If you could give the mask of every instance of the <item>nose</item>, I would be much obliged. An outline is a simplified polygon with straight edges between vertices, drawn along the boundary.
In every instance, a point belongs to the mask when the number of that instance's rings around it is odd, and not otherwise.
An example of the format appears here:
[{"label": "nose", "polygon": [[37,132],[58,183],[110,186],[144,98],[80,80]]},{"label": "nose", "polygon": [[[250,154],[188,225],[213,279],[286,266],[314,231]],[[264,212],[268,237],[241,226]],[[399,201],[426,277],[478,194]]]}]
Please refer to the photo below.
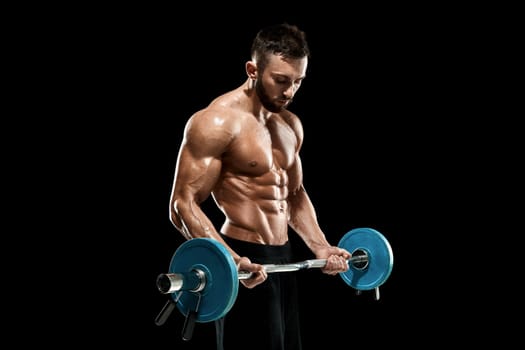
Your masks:
[{"label": "nose", "polygon": [[286,98],[289,99],[293,98],[294,95],[297,91],[300,85],[293,83],[288,86],[288,87],[283,93]]}]

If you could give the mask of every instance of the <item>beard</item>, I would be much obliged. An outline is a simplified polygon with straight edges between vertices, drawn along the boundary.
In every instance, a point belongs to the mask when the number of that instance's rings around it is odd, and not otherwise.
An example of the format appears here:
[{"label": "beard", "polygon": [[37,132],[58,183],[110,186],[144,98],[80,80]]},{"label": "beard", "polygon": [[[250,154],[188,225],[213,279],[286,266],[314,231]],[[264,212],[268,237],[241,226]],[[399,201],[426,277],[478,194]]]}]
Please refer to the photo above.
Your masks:
[{"label": "beard", "polygon": [[[273,113],[278,113],[285,109],[292,102],[292,98],[285,104],[281,105],[277,105],[268,94],[262,83],[260,79],[255,80],[255,89],[256,93],[264,108]],[[283,96],[278,100],[287,99]]]}]

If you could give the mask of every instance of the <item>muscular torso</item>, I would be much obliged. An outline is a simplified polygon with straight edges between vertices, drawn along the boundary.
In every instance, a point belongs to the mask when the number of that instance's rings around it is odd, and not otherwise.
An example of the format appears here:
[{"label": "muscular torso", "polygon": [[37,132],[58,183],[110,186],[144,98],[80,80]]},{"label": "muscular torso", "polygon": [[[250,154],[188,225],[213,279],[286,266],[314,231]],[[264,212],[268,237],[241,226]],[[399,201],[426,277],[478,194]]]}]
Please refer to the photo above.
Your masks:
[{"label": "muscular torso", "polygon": [[298,143],[297,136],[286,120],[282,116],[274,114],[263,123],[252,116],[239,118],[240,129],[226,151],[221,157],[222,164],[221,173],[218,181],[212,192],[215,200],[226,216],[226,220],[221,229],[222,233],[234,238],[255,242],[279,245],[285,243],[288,239],[287,231],[288,227],[288,211],[287,200],[290,182],[289,173],[294,167]]}]

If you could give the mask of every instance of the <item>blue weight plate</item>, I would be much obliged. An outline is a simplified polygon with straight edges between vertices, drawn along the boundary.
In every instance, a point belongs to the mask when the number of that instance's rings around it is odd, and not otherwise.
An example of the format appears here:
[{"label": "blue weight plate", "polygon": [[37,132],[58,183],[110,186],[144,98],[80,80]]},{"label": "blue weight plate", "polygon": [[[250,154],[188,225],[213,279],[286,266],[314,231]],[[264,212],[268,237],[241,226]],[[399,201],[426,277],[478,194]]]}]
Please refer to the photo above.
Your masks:
[{"label": "blue weight plate", "polygon": [[175,252],[172,258],[169,269],[170,273],[185,273],[197,269],[202,270],[205,274],[206,278],[205,287],[200,293],[200,302],[198,293],[187,291],[182,291],[182,294],[178,300],[176,299],[180,292],[173,293],[172,296],[177,302],[177,306],[180,312],[187,316],[190,310],[195,310],[198,302],[198,306],[196,322],[208,322],[216,320],[224,316],[232,307],[236,299],[238,292],[239,284],[237,268],[232,256],[222,244],[210,238],[195,238],[182,243]]},{"label": "blue weight plate", "polygon": [[386,238],[378,231],[370,228],[357,228],[351,230],[341,238],[338,246],[347,250],[351,253],[357,250],[364,250],[368,255],[368,264],[364,269],[360,269],[350,263],[350,269],[340,275],[347,284],[358,290],[369,290],[378,287],[385,282],[390,275],[393,267],[393,253],[390,245]]}]

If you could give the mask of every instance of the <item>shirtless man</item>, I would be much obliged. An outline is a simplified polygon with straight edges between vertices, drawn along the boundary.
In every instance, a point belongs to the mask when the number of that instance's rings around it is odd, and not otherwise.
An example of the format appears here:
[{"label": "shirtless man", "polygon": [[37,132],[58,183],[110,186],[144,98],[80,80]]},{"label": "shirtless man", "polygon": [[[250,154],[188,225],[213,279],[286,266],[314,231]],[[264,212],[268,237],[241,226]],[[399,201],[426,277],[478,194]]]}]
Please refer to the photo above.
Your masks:
[{"label": "shirtless man", "polygon": [[[213,100],[207,107],[191,116],[186,125],[183,140],[179,151],[170,201],[170,220],[186,239],[199,237],[212,238],[222,243],[231,254],[239,269],[252,272],[253,278],[240,280],[244,288],[240,288],[235,304],[226,316],[216,322],[217,336],[217,349],[231,349],[300,350],[301,344],[295,273],[265,273],[262,264],[284,264],[294,262],[289,240],[289,227],[299,236],[317,259],[327,259],[326,265],[321,271],[332,276],[348,270],[349,252],[329,243],[318,223],[315,210],[303,185],[302,166],[299,154],[303,140],[303,131],[300,119],[287,109],[306,76],[309,54],[309,50],[304,33],[295,26],[280,24],[261,29],[252,43],[251,58],[245,65],[247,79],[243,84]],[[199,206],[211,195],[226,217],[219,231]]]}]

